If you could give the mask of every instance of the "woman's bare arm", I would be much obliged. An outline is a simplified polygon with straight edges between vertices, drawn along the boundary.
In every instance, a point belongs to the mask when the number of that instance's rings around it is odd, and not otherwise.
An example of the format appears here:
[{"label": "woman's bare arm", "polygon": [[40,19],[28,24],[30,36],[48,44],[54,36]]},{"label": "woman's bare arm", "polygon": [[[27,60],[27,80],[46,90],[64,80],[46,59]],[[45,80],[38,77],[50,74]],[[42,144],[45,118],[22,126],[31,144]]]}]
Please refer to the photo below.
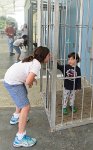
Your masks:
[{"label": "woman's bare arm", "polygon": [[33,84],[33,83],[36,79],[35,80],[36,73],[35,75],[32,71],[31,73],[29,73],[28,77],[26,79],[26,84],[29,85],[30,88]]}]

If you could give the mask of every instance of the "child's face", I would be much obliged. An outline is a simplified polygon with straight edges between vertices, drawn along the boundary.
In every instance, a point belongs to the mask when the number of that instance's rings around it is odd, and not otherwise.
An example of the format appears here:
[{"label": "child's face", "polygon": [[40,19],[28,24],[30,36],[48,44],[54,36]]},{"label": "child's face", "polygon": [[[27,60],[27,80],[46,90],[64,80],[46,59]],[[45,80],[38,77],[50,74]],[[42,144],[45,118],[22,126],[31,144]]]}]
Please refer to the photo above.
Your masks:
[{"label": "child's face", "polygon": [[75,66],[76,64],[76,59],[72,58],[74,57],[69,57],[71,58],[68,58],[68,64],[72,66]]}]

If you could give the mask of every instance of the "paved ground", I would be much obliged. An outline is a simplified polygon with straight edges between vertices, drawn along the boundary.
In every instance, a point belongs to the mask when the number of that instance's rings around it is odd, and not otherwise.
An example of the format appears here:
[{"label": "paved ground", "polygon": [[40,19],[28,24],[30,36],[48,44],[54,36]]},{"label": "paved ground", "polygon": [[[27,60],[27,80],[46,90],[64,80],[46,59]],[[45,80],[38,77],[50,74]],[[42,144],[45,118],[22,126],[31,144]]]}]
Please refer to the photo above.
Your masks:
[{"label": "paved ground", "polygon": [[0,108],[0,150],[14,150],[18,149],[23,150],[45,150],[93,150],[93,124],[88,125],[75,128],[69,129],[64,130],[55,132],[56,133],[51,133],[50,130],[46,115],[44,109],[41,107],[34,107],[30,113],[29,118],[30,116],[30,120],[28,123],[27,127],[27,131],[28,135],[31,135],[37,139],[37,143],[34,147],[30,148],[15,148],[12,146],[12,142],[15,135],[17,131],[17,125],[14,126],[9,124],[9,120],[11,115],[13,112],[14,108]]},{"label": "paved ground", "polygon": [[[15,59],[15,56],[11,57],[9,56],[7,48],[6,38],[1,39],[0,37],[0,150],[14,150],[18,149],[23,150],[48,150],[93,150],[93,124],[85,125],[86,126],[77,127],[60,131],[59,131],[52,133],[50,132],[50,128],[48,122],[47,117],[44,110],[43,105],[43,104],[39,91],[39,80],[38,82],[38,86],[31,89],[31,93],[29,90],[29,97],[31,100],[32,109],[31,110],[29,114],[30,120],[28,123],[27,127],[27,131],[28,135],[31,135],[37,139],[37,143],[34,147],[30,148],[15,148],[12,146],[12,142],[15,135],[17,131],[17,125],[13,126],[10,125],[9,122],[11,115],[14,111],[14,105],[10,97],[7,92],[3,86],[2,82],[1,82],[5,73],[7,68],[14,63]],[[27,54],[26,52],[25,55]]]},{"label": "paved ground", "polygon": [[14,109],[12,108],[1,108],[0,111],[0,150],[13,150],[17,149],[24,150],[28,149],[37,150],[93,150],[93,124],[88,125],[70,129],[67,129],[62,131],[58,131],[54,133],[51,133],[50,130],[46,115],[44,109],[40,107],[36,108],[34,107],[30,113],[29,118],[30,116],[30,120],[28,123],[27,128],[27,132],[28,134],[33,136],[33,137],[37,138],[37,143],[34,147],[30,148],[13,148],[12,143],[12,142],[17,130],[17,125],[15,126],[11,126],[9,123],[10,116]]}]

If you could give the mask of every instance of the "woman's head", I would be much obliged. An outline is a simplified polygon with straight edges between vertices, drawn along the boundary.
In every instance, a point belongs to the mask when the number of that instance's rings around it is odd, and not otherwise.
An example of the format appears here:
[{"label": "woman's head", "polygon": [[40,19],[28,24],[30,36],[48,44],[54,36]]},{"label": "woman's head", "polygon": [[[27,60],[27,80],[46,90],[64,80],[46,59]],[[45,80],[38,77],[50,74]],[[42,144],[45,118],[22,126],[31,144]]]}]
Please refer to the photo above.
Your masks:
[{"label": "woman's head", "polygon": [[40,46],[36,48],[33,54],[33,56],[29,56],[29,57],[23,59],[22,62],[29,62],[33,60],[33,59],[37,59],[40,63],[47,63],[50,57],[50,52],[48,48],[46,47]]},{"label": "woman's head", "polygon": [[49,59],[50,55],[50,52],[48,48],[46,47],[40,46],[36,48],[34,52],[34,58],[36,59],[41,63],[47,63]]}]

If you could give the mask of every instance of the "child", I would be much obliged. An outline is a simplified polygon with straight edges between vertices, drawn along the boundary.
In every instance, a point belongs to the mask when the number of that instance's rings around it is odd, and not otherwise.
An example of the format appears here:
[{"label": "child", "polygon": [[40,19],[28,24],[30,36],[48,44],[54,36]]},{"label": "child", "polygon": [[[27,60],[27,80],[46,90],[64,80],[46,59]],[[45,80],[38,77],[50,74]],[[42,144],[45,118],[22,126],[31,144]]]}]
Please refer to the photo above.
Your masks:
[{"label": "child", "polygon": [[28,46],[28,31],[27,24],[24,24],[24,25],[21,31],[22,31],[22,38],[27,40],[24,41],[24,46],[26,51],[26,47]]},{"label": "child", "polygon": [[13,42],[13,47],[16,51],[17,55],[16,62],[19,62],[20,60],[20,58],[21,52],[20,47],[21,49],[24,42],[26,40],[22,38],[20,39],[15,40],[14,44]]},{"label": "child", "polygon": [[66,78],[68,79],[64,79],[64,93],[63,100],[64,98],[63,103],[63,114],[66,114],[64,115],[68,114],[67,106],[68,98],[70,99],[69,105],[71,110],[73,111],[73,113],[77,112],[77,108],[74,106],[75,96],[75,90],[81,89],[81,77],[77,77],[80,76],[81,76],[81,71],[79,67],[78,68],[77,64],[80,60],[79,55],[77,53],[73,52],[69,54],[68,57],[68,64],[64,65],[61,65],[57,63],[57,69],[61,70],[65,78]]},{"label": "child", "polygon": [[30,108],[29,100],[27,96],[27,90],[25,85],[27,85],[30,87],[32,86],[34,81],[36,82],[36,80],[35,78],[39,72],[41,68],[41,64],[44,63],[48,63],[50,56],[49,48],[40,46],[34,52],[33,56],[28,56],[30,57],[25,58],[21,61],[12,65],[7,71],[5,74],[4,80],[4,84],[6,88],[11,96],[16,105],[16,110],[12,117],[10,121],[10,124],[15,124],[19,122],[18,129],[18,133],[17,133],[13,143],[14,148],[15,147],[19,147],[23,146],[24,147],[28,147],[32,146],[36,143],[36,139],[34,138],[32,138],[26,135],[26,128],[27,118]]}]

